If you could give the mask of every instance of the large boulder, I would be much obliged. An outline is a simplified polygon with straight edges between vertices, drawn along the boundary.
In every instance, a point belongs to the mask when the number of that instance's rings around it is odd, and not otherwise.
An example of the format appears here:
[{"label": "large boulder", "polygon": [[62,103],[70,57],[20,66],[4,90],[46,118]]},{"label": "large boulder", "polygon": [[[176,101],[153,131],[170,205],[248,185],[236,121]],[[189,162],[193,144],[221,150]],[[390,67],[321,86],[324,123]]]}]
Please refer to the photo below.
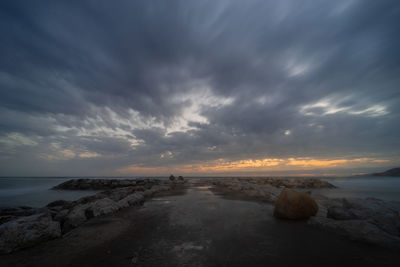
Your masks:
[{"label": "large boulder", "polygon": [[61,236],[61,231],[59,222],[53,221],[49,213],[40,213],[22,217],[19,218],[0,225],[0,253],[8,253],[17,250],[35,245],[35,244]]},{"label": "large boulder", "polygon": [[298,192],[285,188],[281,192],[276,201],[274,212],[274,216],[278,218],[289,219],[307,219],[311,216],[314,216],[318,211],[318,206],[314,199],[313,199],[307,194],[302,192]]}]

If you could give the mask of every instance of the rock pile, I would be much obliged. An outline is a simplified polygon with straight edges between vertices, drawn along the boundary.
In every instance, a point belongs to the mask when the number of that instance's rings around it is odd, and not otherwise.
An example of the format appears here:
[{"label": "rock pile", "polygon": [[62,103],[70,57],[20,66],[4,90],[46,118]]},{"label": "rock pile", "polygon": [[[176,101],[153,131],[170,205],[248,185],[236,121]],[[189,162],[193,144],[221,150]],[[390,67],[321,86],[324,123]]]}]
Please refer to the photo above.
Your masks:
[{"label": "rock pile", "polygon": [[109,189],[91,196],[84,197],[74,201],[69,201],[59,200],[49,203],[46,207],[37,209],[28,207],[9,208],[0,210],[0,253],[7,253],[27,247],[32,246],[43,241],[58,237],[76,227],[82,224],[91,218],[115,212],[123,208],[143,203],[146,197],[150,197],[155,193],[169,190],[180,182],[174,182],[162,181],[153,179],[133,180],[80,179],[67,181],[54,188],[59,189],[85,189],[90,190]]},{"label": "rock pile", "polygon": [[141,185],[143,186],[146,185],[157,183],[158,181],[154,179],[142,179],[138,180],[130,179],[71,179],[54,187],[53,189],[74,190],[104,190],[125,187]]},{"label": "rock pile", "polygon": [[258,184],[247,181],[237,179],[236,177],[231,179],[223,179],[207,181],[210,185],[216,186],[221,190],[227,191],[233,193],[243,196],[258,199],[262,201],[273,203],[276,200],[279,193],[279,189],[268,184]]},{"label": "rock pile", "polygon": [[267,184],[275,187],[296,188],[310,189],[323,188],[335,188],[335,186],[327,182],[317,178],[295,178],[275,177],[253,177],[249,178],[238,178],[238,182],[246,182],[254,184]]},{"label": "rock pile", "polygon": [[313,194],[313,198],[309,197],[307,193],[294,192],[293,190],[283,189],[280,196],[281,187],[286,188],[312,189],[319,188],[334,188],[334,186],[326,182],[314,178],[310,179],[306,178],[302,179],[278,178],[225,178],[208,180],[208,184],[215,187],[238,195],[242,197],[249,197],[272,203],[276,203],[275,213],[275,217],[292,219],[309,218],[308,222],[310,225],[334,232],[347,237],[351,239],[391,248],[400,249],[400,202],[387,202],[373,198],[359,199],[361,198],[335,199]]},{"label": "rock pile", "polygon": [[217,186],[221,189],[225,190],[245,196],[258,199],[267,202],[274,203],[276,200],[280,192],[280,188],[297,188],[304,189],[327,188],[334,188],[334,185],[316,178],[268,178],[260,177],[258,178],[231,178],[215,179],[207,181],[210,185]]},{"label": "rock pile", "polygon": [[61,232],[60,223],[53,220],[50,214],[48,213],[40,213],[27,216],[24,216],[0,225],[0,253],[7,253],[34,245],[41,242],[56,238],[61,236]]}]

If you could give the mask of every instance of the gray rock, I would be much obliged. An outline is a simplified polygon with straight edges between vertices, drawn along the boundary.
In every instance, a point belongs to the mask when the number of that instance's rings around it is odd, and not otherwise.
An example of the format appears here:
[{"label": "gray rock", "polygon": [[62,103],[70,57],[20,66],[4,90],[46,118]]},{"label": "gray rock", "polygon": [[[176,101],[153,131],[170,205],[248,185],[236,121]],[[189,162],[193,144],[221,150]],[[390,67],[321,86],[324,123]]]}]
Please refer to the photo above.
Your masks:
[{"label": "gray rock", "polygon": [[102,215],[111,213],[119,210],[120,206],[114,201],[108,198],[103,198],[95,201],[84,204],[79,204],[73,207],[69,212],[64,218],[63,228],[63,232],[66,232],[82,224],[89,219],[95,217]]},{"label": "gray rock", "polygon": [[311,220],[310,224],[341,234],[355,240],[362,241],[387,247],[396,248],[400,248],[400,206],[398,202],[387,202],[373,198],[359,199],[361,198],[337,199],[330,199],[326,198],[320,200],[320,204],[327,208],[326,216],[320,214]]},{"label": "gray rock", "polygon": [[[342,206],[336,207],[332,207],[328,208],[328,217],[335,219],[339,219],[344,220],[354,219],[365,220],[375,225],[379,228],[388,233],[392,235],[400,236],[400,218],[399,211],[394,208],[393,201],[392,205],[388,204],[384,201],[379,199],[371,198],[362,199],[360,198],[351,198],[347,199],[342,199]],[[332,211],[334,210],[336,214],[332,217]]]},{"label": "gray rock", "polygon": [[251,178],[231,178],[216,180],[208,181],[211,183],[222,185],[232,185],[234,184],[242,186],[246,186],[250,184],[259,186],[262,185],[268,185],[272,186],[276,188],[306,188],[310,189],[315,188],[334,188],[335,186],[325,181],[315,178],[289,178],[273,177],[275,178],[269,177],[268,178],[262,177],[253,177]]},{"label": "gray rock", "polygon": [[127,179],[121,180],[123,179],[71,179],[56,186],[52,189],[75,190],[102,190],[119,188],[123,187],[134,186],[138,184],[155,184],[160,182],[153,179]]},{"label": "gray rock", "polygon": [[69,211],[68,215],[65,217],[65,221],[63,225],[62,226],[63,233],[64,233],[84,223],[87,219],[86,214],[86,210],[89,206],[89,204],[77,204],[73,209]]},{"label": "gray rock", "polygon": [[150,197],[153,196],[154,193],[156,193],[156,189],[154,188],[153,188],[143,191],[143,195],[146,197]]},{"label": "gray rock", "polygon": [[91,196],[84,197],[74,201],[66,201],[60,200],[49,203],[45,208],[35,209],[37,208],[23,207],[0,209],[0,252],[7,252],[30,246],[43,241],[59,236],[84,223],[91,218],[115,212],[121,208],[143,203],[145,196],[152,196],[154,193],[170,189],[172,185],[166,181],[162,182],[150,179],[136,180],[122,180],[90,179],[79,179],[77,180],[71,180],[64,186],[67,188],[97,188],[104,187],[110,189]]},{"label": "gray rock", "polygon": [[28,216],[41,212],[43,212],[43,209],[33,208],[32,207],[20,206],[21,207],[5,208],[0,209],[0,216],[5,216],[9,215],[18,217],[21,216]]},{"label": "gray rock", "polygon": [[128,186],[130,187],[118,188],[114,189],[103,192],[103,194],[107,196],[107,198],[111,199],[115,201],[118,201],[135,192],[135,191],[139,191],[143,189],[142,188],[141,186]]},{"label": "gray rock", "polygon": [[108,198],[103,198],[105,199],[101,199],[89,204],[85,211],[86,218],[96,217],[98,216],[107,214],[112,213],[116,211],[120,208],[118,204],[114,201]]},{"label": "gray rock", "polygon": [[144,197],[143,193],[139,192],[136,192],[136,193],[129,195],[126,197],[122,199],[117,203],[120,208],[125,208],[130,206],[139,204],[143,202],[144,201]]},{"label": "gray rock", "polygon": [[249,180],[233,178],[233,179],[212,180],[207,183],[214,185],[216,185],[225,190],[245,196],[258,199],[264,201],[271,202],[275,202],[280,191],[279,189],[266,183],[265,184],[257,180]]},{"label": "gray rock", "polygon": [[343,207],[333,206],[334,207],[329,207],[327,211],[327,218],[331,218],[337,220],[347,220],[358,219],[358,216],[354,214],[351,210],[344,209]]},{"label": "gray rock", "polygon": [[16,219],[18,217],[11,215],[2,215],[4,216],[0,216],[0,225],[12,220]]},{"label": "gray rock", "polygon": [[61,231],[59,222],[54,222],[49,213],[42,213],[21,217],[19,218],[0,225],[0,253],[8,253],[17,250],[35,245],[35,244],[61,236]]},{"label": "gray rock", "polygon": [[352,240],[359,241],[391,248],[400,248],[400,238],[397,236],[391,235],[384,231],[376,225],[367,221],[363,220],[334,220],[326,218],[320,219],[322,218],[311,218],[309,222],[310,224],[318,227],[338,234],[346,237]]},{"label": "gray rock", "polygon": [[61,200],[57,200],[55,201],[54,201],[46,205],[46,207],[50,208],[59,207],[63,207],[68,206],[71,202],[72,201]]},{"label": "gray rock", "polygon": [[69,212],[69,210],[68,209],[64,209],[59,211],[58,210],[57,214],[54,215],[53,220],[58,221],[61,223],[64,223]]}]

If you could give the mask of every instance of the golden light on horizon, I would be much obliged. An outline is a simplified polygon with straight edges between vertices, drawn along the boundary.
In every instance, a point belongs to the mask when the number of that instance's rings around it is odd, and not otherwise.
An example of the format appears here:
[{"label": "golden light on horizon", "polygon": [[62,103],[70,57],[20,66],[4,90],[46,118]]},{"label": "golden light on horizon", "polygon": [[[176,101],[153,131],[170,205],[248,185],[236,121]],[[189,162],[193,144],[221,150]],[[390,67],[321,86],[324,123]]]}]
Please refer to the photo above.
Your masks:
[{"label": "golden light on horizon", "polygon": [[391,161],[387,159],[363,158],[341,159],[318,159],[306,157],[301,157],[297,158],[275,158],[249,159],[233,161],[222,159],[211,161],[207,161],[203,163],[191,164],[174,165],[158,167],[132,165],[116,170],[121,174],[144,173],[151,175],[165,173],[210,173],[229,172],[252,171],[271,171],[304,170],[312,168],[316,169],[329,168],[338,168],[353,167],[362,164],[377,164],[388,163]]}]

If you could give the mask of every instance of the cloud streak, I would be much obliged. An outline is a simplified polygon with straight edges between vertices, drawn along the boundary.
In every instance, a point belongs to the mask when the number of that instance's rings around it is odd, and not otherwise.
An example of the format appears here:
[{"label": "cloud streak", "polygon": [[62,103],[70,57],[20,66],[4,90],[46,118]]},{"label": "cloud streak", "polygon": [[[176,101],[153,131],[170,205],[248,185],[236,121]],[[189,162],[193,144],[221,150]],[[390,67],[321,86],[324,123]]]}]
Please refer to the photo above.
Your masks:
[{"label": "cloud streak", "polygon": [[116,4],[105,1],[58,2],[44,0],[37,3],[18,1],[3,1],[0,5],[0,91],[0,159],[1,175],[111,175],[130,169],[133,176],[138,170],[131,167],[168,172],[172,166],[201,166],[223,159],[234,167],[242,162],[270,159],[309,158],[316,161],[342,160],[346,162],[361,158],[382,159],[381,166],[398,165],[400,142],[400,99],[399,86],[400,6],[397,1],[245,1],[122,1]]}]

